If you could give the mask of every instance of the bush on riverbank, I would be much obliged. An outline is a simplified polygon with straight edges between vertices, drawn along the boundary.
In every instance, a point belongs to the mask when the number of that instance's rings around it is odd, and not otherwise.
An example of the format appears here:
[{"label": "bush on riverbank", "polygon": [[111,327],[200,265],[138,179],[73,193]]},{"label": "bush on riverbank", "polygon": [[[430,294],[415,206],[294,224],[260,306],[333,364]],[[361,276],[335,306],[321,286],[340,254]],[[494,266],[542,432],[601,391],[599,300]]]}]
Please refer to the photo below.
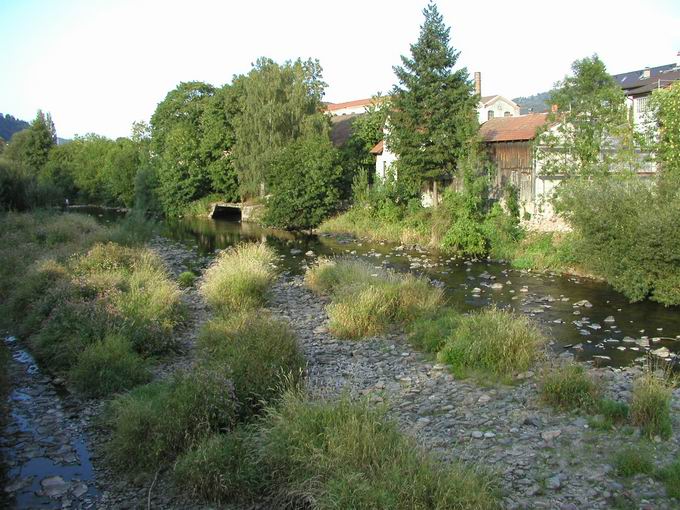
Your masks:
[{"label": "bush on riverbank", "polygon": [[546,338],[536,325],[525,316],[515,314],[509,311],[490,308],[459,317],[455,328],[437,355],[439,361],[450,365],[455,373],[461,376],[476,372],[501,378],[505,378],[517,373],[528,370],[542,355],[546,344]]},{"label": "bush on riverbank", "polygon": [[[212,438],[178,462],[178,474],[192,472],[184,481],[194,492],[222,501],[235,497],[245,501],[256,495],[269,494],[279,506],[297,507],[314,501],[314,508],[322,509],[343,508],[394,508],[489,509],[498,507],[498,500],[489,477],[458,463],[444,464],[421,450],[413,440],[400,433],[395,424],[387,420],[383,410],[373,408],[367,403],[353,403],[344,398],[336,402],[309,399],[296,392],[287,392],[278,406],[268,408],[263,419],[248,431],[252,439],[244,436]],[[211,480],[218,480],[214,490],[206,490]]]},{"label": "bush on riverbank", "polygon": [[199,337],[199,343],[206,365],[210,366],[215,363],[228,367],[228,375],[233,384],[236,399],[239,403],[239,413],[241,417],[247,418],[258,412],[266,404],[273,402],[287,385],[296,385],[301,378],[305,363],[295,337],[287,323],[270,317],[264,312],[257,312],[245,312],[214,319],[205,325]]},{"label": "bush on riverbank", "polygon": [[649,369],[634,381],[630,409],[630,419],[632,424],[641,428],[641,432],[646,436],[652,438],[656,436],[667,438],[672,434],[671,403],[673,384],[666,372]]},{"label": "bush on riverbank", "polygon": [[417,319],[407,328],[410,342],[417,348],[429,353],[436,353],[440,351],[445,344],[448,338],[453,335],[456,328],[461,318],[461,314],[451,308],[437,309],[431,314],[425,315]]},{"label": "bush on riverbank", "polygon": [[553,407],[566,410],[574,410],[593,411],[600,397],[600,391],[597,383],[584,367],[575,363],[569,363],[545,369],[542,374],[540,386],[541,396],[544,401]]},{"label": "bush on riverbank", "polygon": [[643,474],[652,474],[654,470],[653,456],[646,445],[639,444],[632,447],[626,447],[619,451],[614,455],[613,462],[615,468],[618,475],[627,477],[642,473]]},{"label": "bush on riverbank", "polygon": [[226,313],[235,310],[242,310],[258,308],[265,303],[269,287],[275,276],[275,271],[273,267],[275,256],[273,250],[263,243],[258,244],[241,244],[232,249],[221,252],[215,261],[205,272],[200,291],[210,306],[220,312]]},{"label": "bush on riverbank", "polygon": [[85,349],[78,357],[78,361],[69,373],[69,378],[80,392],[90,397],[102,397],[114,393],[129,389],[149,381],[151,377],[141,357],[133,350],[131,342],[127,339],[119,335],[109,335],[102,340],[89,345]]},{"label": "bush on riverbank", "polygon": [[677,220],[680,216],[680,185],[677,180],[670,179],[666,186],[644,180],[635,175],[618,174],[594,179],[573,179],[560,186],[557,204],[558,209],[570,223],[578,235],[579,241],[575,246],[575,255],[579,262],[586,270],[602,277],[618,291],[625,295],[632,301],[639,301],[647,297],[666,305],[680,305],[680,238],[677,234]]},{"label": "bush on riverbank", "polygon": [[398,274],[374,268],[366,262],[345,260],[331,261],[326,260],[307,270],[306,283],[314,290],[331,294],[332,302],[327,307],[330,331],[342,338],[357,338],[376,335],[386,331],[393,323],[409,323],[421,315],[432,311],[439,306],[443,298],[443,292],[439,289],[431,286],[427,280],[408,274]]},{"label": "bush on riverbank", "polygon": [[[172,330],[183,317],[178,286],[171,281],[161,260],[149,250],[135,246],[151,232],[136,218],[111,228],[100,225],[92,218],[80,215],[39,212],[28,214],[7,214],[0,217],[1,255],[7,254],[8,265],[0,269],[11,285],[1,287],[3,325],[27,339],[38,361],[50,370],[64,373],[91,395],[102,395],[121,387],[121,381],[112,382],[114,373],[100,369],[106,360],[120,364],[136,375],[122,386],[142,380],[135,356],[104,340],[110,336],[120,336],[134,348],[135,353],[146,356],[162,353],[173,347]],[[110,237],[124,239],[131,247],[105,241]]]},{"label": "bush on riverbank", "polygon": [[158,467],[159,463],[172,461],[180,454],[214,433],[232,429],[236,419],[237,406],[226,370],[197,368],[190,372],[176,374],[170,380],[148,384],[137,388],[128,394],[118,397],[110,405],[108,420],[111,426],[111,439],[108,445],[108,452],[113,462],[120,468],[143,471]]}]

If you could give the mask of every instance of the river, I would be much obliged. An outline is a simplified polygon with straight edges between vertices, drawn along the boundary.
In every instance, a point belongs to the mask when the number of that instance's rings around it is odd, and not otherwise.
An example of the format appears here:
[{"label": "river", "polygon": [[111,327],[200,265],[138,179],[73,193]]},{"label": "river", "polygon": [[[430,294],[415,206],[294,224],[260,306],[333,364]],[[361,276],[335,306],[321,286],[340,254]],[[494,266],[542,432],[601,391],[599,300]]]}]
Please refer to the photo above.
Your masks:
[{"label": "river", "polygon": [[179,241],[205,256],[243,241],[263,241],[273,247],[279,255],[281,268],[292,274],[301,274],[317,257],[349,256],[370,260],[374,265],[423,274],[444,289],[449,304],[460,311],[465,312],[491,305],[510,308],[529,315],[540,323],[549,335],[556,353],[572,352],[577,360],[585,361],[592,360],[600,366],[620,366],[646,361],[648,351],[656,351],[671,360],[680,350],[680,310],[676,307],[668,307],[649,301],[632,303],[605,283],[586,278],[550,273],[539,273],[515,270],[508,265],[495,262],[458,259],[437,252],[403,247],[392,243],[365,242],[346,236],[308,236],[264,228],[254,224],[198,218],[163,223],[163,235]]}]

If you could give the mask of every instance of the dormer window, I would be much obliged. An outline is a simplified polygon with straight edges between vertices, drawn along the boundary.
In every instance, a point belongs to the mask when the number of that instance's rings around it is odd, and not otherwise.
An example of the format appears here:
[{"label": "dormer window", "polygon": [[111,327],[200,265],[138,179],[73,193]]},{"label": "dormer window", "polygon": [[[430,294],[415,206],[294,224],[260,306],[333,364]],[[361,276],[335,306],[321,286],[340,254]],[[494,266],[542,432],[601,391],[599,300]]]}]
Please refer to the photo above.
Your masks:
[{"label": "dormer window", "polygon": [[494,118],[494,112],[493,110],[489,110],[487,116],[487,120],[492,120],[490,119]]}]

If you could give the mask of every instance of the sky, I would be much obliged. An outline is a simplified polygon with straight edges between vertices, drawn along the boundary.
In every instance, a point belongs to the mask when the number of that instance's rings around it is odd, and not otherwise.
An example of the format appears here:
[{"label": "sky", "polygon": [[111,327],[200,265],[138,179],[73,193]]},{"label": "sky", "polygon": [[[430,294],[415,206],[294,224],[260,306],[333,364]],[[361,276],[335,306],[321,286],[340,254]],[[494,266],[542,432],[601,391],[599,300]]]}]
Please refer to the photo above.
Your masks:
[{"label": "sky", "polygon": [[[133,121],[148,121],[158,103],[180,82],[197,80],[219,85],[230,82],[234,75],[247,73],[256,59],[264,55],[280,62],[299,57],[320,59],[327,88],[325,101],[338,102],[369,97],[379,91],[387,93],[395,81],[393,70],[418,36],[426,0],[250,0],[246,1],[170,0],[0,0],[0,111],[28,121],[34,118],[38,108],[51,113],[60,137],[67,138],[92,132],[109,137],[128,136]],[[461,53],[457,65],[482,73],[482,95],[498,94],[511,98],[547,91],[569,72],[572,61],[597,53],[613,74],[675,62],[680,48],[680,3],[676,0],[617,1],[599,0],[484,1],[438,0],[438,7],[451,31],[451,45]]]}]

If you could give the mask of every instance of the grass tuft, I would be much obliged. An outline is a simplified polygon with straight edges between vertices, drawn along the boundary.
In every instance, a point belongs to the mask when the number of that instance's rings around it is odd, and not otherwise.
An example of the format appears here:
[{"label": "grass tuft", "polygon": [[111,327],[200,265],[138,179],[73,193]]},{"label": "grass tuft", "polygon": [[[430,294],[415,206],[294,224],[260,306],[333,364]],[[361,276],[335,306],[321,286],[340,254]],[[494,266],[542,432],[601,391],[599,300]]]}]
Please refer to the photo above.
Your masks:
[{"label": "grass tuft", "polygon": [[598,402],[599,396],[599,391],[597,383],[584,367],[574,363],[569,363],[556,367],[547,369],[543,372],[541,380],[541,396],[544,401],[555,408],[566,410],[582,410],[589,411],[594,409]]},{"label": "grass tuft", "polygon": [[197,278],[197,277],[193,272],[189,271],[183,271],[178,277],[178,283],[181,288],[187,288],[193,286]]},{"label": "grass tuft", "polygon": [[506,310],[491,308],[460,317],[455,329],[437,355],[439,362],[448,363],[459,377],[478,371],[485,374],[504,378],[516,373],[528,370],[543,352],[546,340],[542,333],[535,324],[525,317]]},{"label": "grass tuft", "polygon": [[626,447],[616,453],[613,462],[614,466],[618,475],[626,477],[632,476],[638,474],[652,474],[654,471],[654,465],[652,455],[648,448],[642,445],[632,446]]},{"label": "grass tuft", "polygon": [[665,484],[667,495],[670,497],[680,499],[680,458],[659,471],[658,476]]},{"label": "grass tuft", "polygon": [[247,312],[215,319],[206,324],[199,338],[199,345],[202,349],[208,365],[216,362],[229,367],[228,373],[234,387],[236,398],[240,404],[240,416],[247,417],[257,413],[265,403],[272,403],[287,384],[296,385],[301,378],[305,363],[295,337],[287,323],[270,317],[261,313]]},{"label": "grass tuft", "polygon": [[275,255],[271,248],[262,243],[260,244],[241,244],[233,249],[221,252],[214,263],[206,270],[200,290],[210,306],[220,312],[226,312],[258,308],[265,303],[269,286],[275,277],[273,266]]},{"label": "grass tuft", "polygon": [[426,352],[433,353],[439,352],[445,344],[447,340],[454,332],[461,318],[460,314],[454,310],[449,308],[445,308],[430,315],[424,316],[417,319],[408,327],[409,339],[412,344],[417,348]]},{"label": "grass tuft", "polygon": [[349,260],[341,260],[333,261],[323,260],[316,266],[309,269],[305,278],[306,283],[313,291],[332,295],[332,302],[327,308],[330,320],[329,328],[332,333],[342,338],[358,338],[377,335],[384,332],[395,323],[408,323],[425,314],[431,314],[439,307],[443,299],[443,292],[429,284],[426,279],[407,274],[402,275],[375,268],[365,261]]},{"label": "grass tuft", "polygon": [[445,466],[418,448],[413,441],[400,433],[395,424],[385,419],[383,411],[372,408],[367,404],[353,403],[346,399],[336,402],[310,401],[292,391],[284,396],[281,406],[269,410],[263,421],[260,432],[261,450],[259,458],[266,472],[271,473],[272,492],[278,495],[281,502],[296,506],[313,501],[315,508],[324,509],[339,508],[384,508],[401,509],[424,508],[497,508],[497,502],[489,479],[470,469],[456,463]]},{"label": "grass tuft", "polygon": [[79,355],[76,363],[70,371],[69,378],[80,392],[90,397],[102,397],[131,388],[149,381],[150,376],[141,357],[133,351],[131,341],[119,335],[111,335],[100,341],[87,346],[83,352]]},{"label": "grass tuft", "polygon": [[632,424],[639,427],[644,435],[651,438],[658,436],[665,438],[670,437],[672,432],[672,424],[670,412],[671,408],[671,401],[673,384],[666,372],[649,369],[634,381],[630,410],[630,419]]},{"label": "grass tuft", "polygon": [[196,368],[192,372],[178,374],[168,381],[151,383],[137,388],[113,401],[108,412],[108,421],[111,427],[111,439],[108,445],[108,452],[113,463],[121,468],[136,471],[143,471],[155,468],[162,462],[172,461],[180,454],[214,433],[231,429],[235,421],[236,407],[231,384],[223,370]]}]

